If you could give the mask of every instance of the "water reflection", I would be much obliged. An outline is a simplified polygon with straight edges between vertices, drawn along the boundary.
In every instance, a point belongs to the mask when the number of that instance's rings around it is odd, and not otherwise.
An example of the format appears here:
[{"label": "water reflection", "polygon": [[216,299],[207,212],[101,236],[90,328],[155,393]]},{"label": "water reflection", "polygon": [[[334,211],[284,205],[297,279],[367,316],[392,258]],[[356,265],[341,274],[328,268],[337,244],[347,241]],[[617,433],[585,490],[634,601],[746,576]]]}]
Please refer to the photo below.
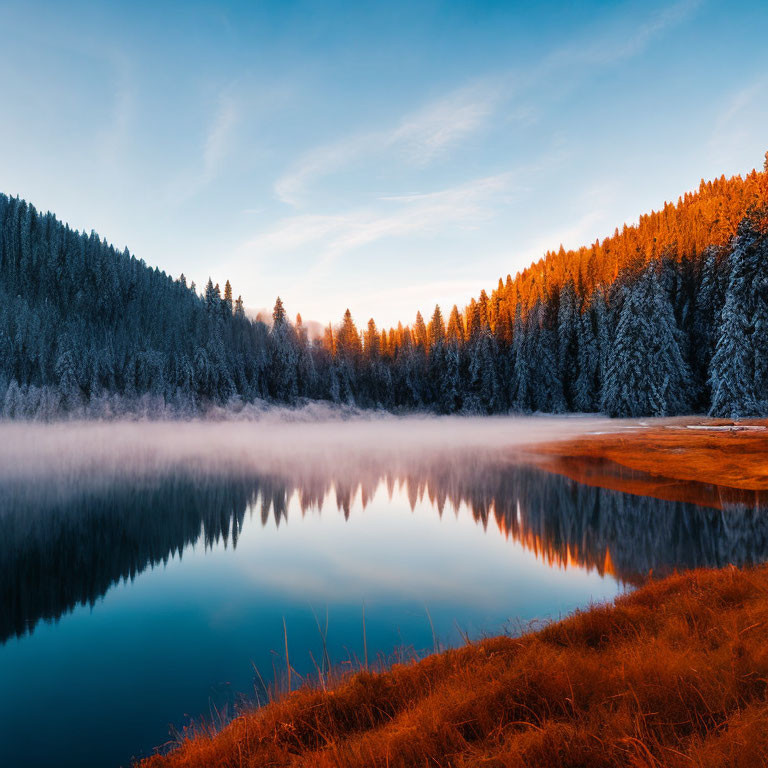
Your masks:
[{"label": "water reflection", "polygon": [[[110,587],[174,556],[201,540],[207,549],[219,544],[235,548],[246,521],[277,527],[288,517],[291,498],[302,516],[332,503],[348,520],[357,497],[363,510],[381,486],[391,495],[399,487],[406,493],[411,509],[427,500],[439,517],[465,507],[479,526],[497,528],[506,538],[518,542],[551,566],[577,565],[636,585],[650,572],[662,575],[674,569],[756,563],[768,559],[768,518],[759,500],[743,498],[712,506],[632,494],[578,482],[568,475],[545,472],[521,457],[498,451],[477,451],[470,457],[457,452],[407,460],[366,458],[361,461],[290,466],[279,472],[221,472],[206,474],[181,467],[154,475],[118,479],[57,477],[39,483],[17,478],[0,482],[0,641],[31,632],[41,620],[57,620],[78,605],[93,605]],[[613,470],[612,475],[638,482],[645,479],[634,473]]]}]

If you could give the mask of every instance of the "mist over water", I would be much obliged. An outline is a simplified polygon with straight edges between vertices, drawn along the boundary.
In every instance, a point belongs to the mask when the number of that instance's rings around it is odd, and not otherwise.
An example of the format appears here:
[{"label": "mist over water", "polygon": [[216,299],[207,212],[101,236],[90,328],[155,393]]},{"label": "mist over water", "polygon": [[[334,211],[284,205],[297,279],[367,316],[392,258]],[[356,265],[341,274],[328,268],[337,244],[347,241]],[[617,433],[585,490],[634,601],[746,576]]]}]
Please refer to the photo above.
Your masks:
[{"label": "mist over water", "polygon": [[397,647],[423,652],[433,648],[432,623],[442,646],[459,643],[464,630],[472,636],[518,628],[530,620],[552,618],[612,596],[654,574],[695,566],[754,563],[768,558],[768,522],[756,506],[724,510],[645,497],[585,485],[536,467],[531,446],[588,432],[638,428],[637,423],[588,418],[383,418],[286,421],[282,413],[254,422],[90,423],[49,425],[0,424],[0,740],[12,765],[127,765],[131,756],[150,752],[189,717],[222,717],[233,713],[240,694],[254,696],[253,662],[268,680],[281,664],[285,618],[293,666],[300,675],[312,671],[322,649],[315,618],[329,616],[329,653],[336,664],[362,657],[362,607],[365,603],[368,655],[389,658]]},{"label": "mist over water", "polygon": [[446,417],[422,416],[398,417],[374,413],[369,418],[342,419],[331,409],[300,411],[277,409],[263,413],[258,421],[63,422],[50,425],[18,422],[0,422],[0,480],[26,480],[34,478],[72,479],[82,477],[90,481],[152,477],[179,468],[209,475],[242,471],[284,473],[349,472],[350,481],[365,462],[407,464],[426,455],[443,455],[458,451],[468,456],[479,450],[500,450],[563,439],[595,431],[613,431],[636,428],[638,423],[594,417]]}]

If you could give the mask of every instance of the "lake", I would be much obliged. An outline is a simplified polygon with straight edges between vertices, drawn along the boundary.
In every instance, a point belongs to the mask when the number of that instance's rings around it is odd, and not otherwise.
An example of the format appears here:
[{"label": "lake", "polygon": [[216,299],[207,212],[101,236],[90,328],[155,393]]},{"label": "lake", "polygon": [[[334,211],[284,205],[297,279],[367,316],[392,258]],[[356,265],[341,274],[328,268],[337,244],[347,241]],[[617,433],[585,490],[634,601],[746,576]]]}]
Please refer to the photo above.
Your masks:
[{"label": "lake", "polygon": [[344,669],[407,658],[488,634],[519,632],[534,622],[557,618],[593,602],[606,601],[653,575],[688,567],[759,562],[768,557],[768,524],[762,510],[742,504],[718,508],[609,490],[542,469],[535,457],[537,443],[592,431],[639,428],[637,424],[596,419],[421,419],[313,422],[266,420],[258,423],[1,425],[0,435],[0,764],[7,766],[123,766],[169,741],[189,720],[223,723],[245,701],[264,700],[264,684],[285,679],[285,639],[295,682],[325,666],[323,634],[331,664]]}]

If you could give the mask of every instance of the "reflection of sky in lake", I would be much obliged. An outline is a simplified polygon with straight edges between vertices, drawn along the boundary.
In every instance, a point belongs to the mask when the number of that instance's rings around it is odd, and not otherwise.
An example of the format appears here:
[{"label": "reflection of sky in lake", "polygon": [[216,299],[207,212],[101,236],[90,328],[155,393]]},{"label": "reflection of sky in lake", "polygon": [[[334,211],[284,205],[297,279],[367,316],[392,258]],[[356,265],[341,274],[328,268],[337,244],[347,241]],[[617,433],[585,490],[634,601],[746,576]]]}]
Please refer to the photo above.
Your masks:
[{"label": "reflection of sky in lake", "polygon": [[[287,519],[262,525],[258,509],[248,511],[235,548],[220,542],[207,550],[201,540],[178,556],[108,590],[93,608],[80,606],[54,624],[38,623],[31,634],[8,640],[0,649],[0,738],[8,765],[114,766],[167,740],[169,724],[183,725],[185,715],[197,717],[231,705],[234,692],[253,692],[253,662],[265,678],[272,678],[274,662],[281,665],[285,616],[292,664],[302,675],[313,668],[309,651],[319,660],[322,648],[312,608],[324,622],[327,607],[329,619],[328,646],[332,660],[340,663],[352,656],[362,657],[362,607],[365,602],[368,656],[389,655],[398,644],[424,650],[433,647],[427,608],[439,639],[444,645],[461,641],[457,625],[471,634],[500,631],[506,623],[558,616],[591,601],[611,598],[621,589],[614,579],[580,567],[554,567],[502,533],[493,517],[485,529],[465,505],[457,512],[447,503],[441,518],[425,493],[412,512],[406,491],[396,488],[391,501],[383,484],[364,509],[358,492],[347,520],[330,495],[321,514],[316,508],[302,513],[296,494],[289,503]],[[72,553],[73,567],[88,567]]]}]

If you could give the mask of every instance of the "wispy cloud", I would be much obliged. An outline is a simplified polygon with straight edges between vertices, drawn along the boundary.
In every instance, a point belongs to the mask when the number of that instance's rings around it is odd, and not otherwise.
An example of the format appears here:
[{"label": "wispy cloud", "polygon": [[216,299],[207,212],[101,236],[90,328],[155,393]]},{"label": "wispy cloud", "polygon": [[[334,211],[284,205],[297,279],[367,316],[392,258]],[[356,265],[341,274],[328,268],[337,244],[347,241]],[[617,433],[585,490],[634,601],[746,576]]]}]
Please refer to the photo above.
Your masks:
[{"label": "wispy cloud", "polygon": [[276,196],[283,202],[296,206],[302,202],[310,185],[319,178],[342,169],[363,156],[382,155],[393,152],[401,155],[411,165],[425,165],[482,127],[492,114],[503,94],[503,83],[493,78],[459,88],[407,115],[391,128],[380,131],[362,132],[310,150],[298,162],[276,181],[274,188]]},{"label": "wispy cloud", "polygon": [[[702,0],[682,0],[642,15],[623,9],[608,26],[585,31],[578,43],[572,40],[519,71],[498,71],[461,85],[407,113],[381,129],[361,131],[315,147],[304,154],[275,181],[273,189],[278,200],[299,209],[256,234],[233,254],[233,262],[275,264],[289,256],[303,266],[305,283],[324,276],[332,264],[344,255],[354,253],[356,263],[382,250],[370,247],[386,241],[396,255],[398,247],[410,249],[414,242],[474,229],[485,229],[513,199],[519,199],[524,186],[535,189],[542,178],[548,178],[569,153],[552,143],[515,174],[500,174],[483,176],[436,191],[419,192],[413,188],[427,179],[426,166],[435,165],[460,171],[450,154],[460,147],[464,158],[468,145],[487,133],[509,132],[513,124],[531,127],[567,93],[573,93],[586,80],[607,65],[638,56],[669,31],[692,17]],[[492,258],[484,244],[483,262],[501,265],[502,273],[529,263],[560,242],[575,246],[595,235],[605,218],[605,206],[598,200],[567,217],[561,232],[548,231],[542,238],[522,238]],[[362,201],[335,205],[329,192],[341,187],[326,183],[334,174],[346,180],[350,196],[360,194],[359,172],[367,172]],[[456,301],[461,290],[477,283],[456,278],[456,282],[439,290],[443,300]],[[372,180],[379,178],[390,184],[400,175],[402,184],[391,191],[404,193],[382,196]],[[408,302],[425,288],[415,281],[413,294],[402,289],[400,298]],[[483,162],[482,153],[472,155]]]},{"label": "wispy cloud", "polygon": [[410,159],[417,164],[429,163],[440,154],[480,129],[490,117],[504,94],[504,87],[501,82],[488,80],[461,88],[419,110],[403,119],[398,127],[385,138],[386,146],[402,146]]},{"label": "wispy cloud", "polygon": [[112,104],[107,123],[96,139],[95,150],[99,155],[102,163],[113,168],[119,165],[124,157],[126,144],[130,140],[136,109],[136,91],[133,67],[130,58],[119,49],[109,49],[94,52],[103,62],[108,71],[112,70]]},{"label": "wispy cloud", "polygon": [[215,109],[204,131],[199,154],[189,165],[181,175],[171,181],[166,190],[166,201],[172,205],[180,205],[192,198],[213,181],[224,171],[227,161],[234,152],[234,135],[240,116],[239,103],[232,88],[228,87],[222,90],[218,97]]},{"label": "wispy cloud", "polygon": [[231,149],[233,130],[238,119],[239,113],[237,105],[232,95],[228,90],[220,94],[218,107],[207,133],[205,140],[203,154],[203,179],[207,181],[211,179],[217,174]]},{"label": "wispy cloud", "polygon": [[[553,53],[545,63],[544,69],[554,69],[566,66],[573,68],[585,64],[608,64],[639,55],[653,42],[671,29],[683,23],[693,16],[705,0],[679,0],[651,13],[642,21],[632,25],[625,35],[614,31],[609,35],[603,35],[591,44],[575,46],[571,44],[564,46]],[[625,20],[622,26],[628,26]]]},{"label": "wispy cloud", "polygon": [[425,166],[485,127],[501,107],[509,107],[507,119],[529,123],[534,109],[525,103],[509,104],[514,94],[539,89],[559,71],[582,72],[591,66],[608,64],[638,55],[664,33],[689,19],[704,0],[679,0],[651,14],[640,23],[625,24],[626,34],[613,32],[585,45],[568,44],[554,51],[523,77],[504,72],[481,78],[460,87],[408,114],[388,129],[357,133],[312,149],[306,153],[274,183],[274,192],[280,201],[297,207],[305,202],[312,184],[321,178],[340,171],[360,160],[394,154],[412,166]]},{"label": "wispy cloud", "polygon": [[302,156],[299,161],[275,182],[274,191],[279,200],[294,206],[299,206],[310,184],[317,179],[349,164],[358,157],[381,146],[381,134],[373,133],[365,133],[346,138],[340,141],[314,148]]},{"label": "wispy cloud", "polygon": [[241,256],[247,253],[252,255],[288,252],[311,245],[320,258],[318,266],[326,265],[340,255],[383,239],[441,231],[447,228],[474,227],[494,216],[498,205],[510,183],[511,175],[507,173],[473,180],[467,183],[429,193],[380,198],[377,204],[336,214],[301,214],[284,218],[271,229],[254,237],[240,249]]},{"label": "wispy cloud", "polygon": [[620,51],[622,55],[632,55],[642,50],[655,38],[689,19],[699,8],[703,4],[703,0],[681,0],[663,9],[645,23],[641,25],[635,34],[631,37]]},{"label": "wispy cloud", "polygon": [[678,0],[678,1],[660,10],[639,26],[635,32],[621,44],[612,50],[612,55],[614,59],[624,58],[635,55],[641,52],[655,39],[661,36],[669,30],[683,23],[693,16],[705,0]]}]

